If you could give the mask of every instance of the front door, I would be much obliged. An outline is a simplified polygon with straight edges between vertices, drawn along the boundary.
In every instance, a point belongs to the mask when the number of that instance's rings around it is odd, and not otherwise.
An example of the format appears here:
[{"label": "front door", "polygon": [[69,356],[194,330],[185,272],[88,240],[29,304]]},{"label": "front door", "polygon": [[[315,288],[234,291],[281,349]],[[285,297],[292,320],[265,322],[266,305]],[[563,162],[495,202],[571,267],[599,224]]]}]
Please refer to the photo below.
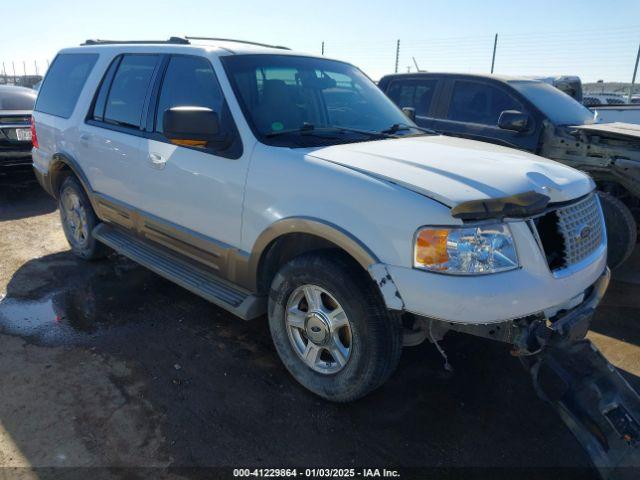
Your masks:
[{"label": "front door", "polygon": [[[143,198],[142,209],[153,217],[170,225],[159,227],[165,237],[173,237],[179,249],[184,250],[192,247],[219,250],[214,255],[224,255],[226,247],[240,245],[241,220],[244,186],[248,164],[248,152],[244,151],[236,128],[228,109],[214,70],[209,60],[200,56],[175,55],[170,56],[157,98],[157,110],[149,138],[144,139],[145,173],[139,186]],[[189,144],[175,144],[163,136],[163,112],[175,106],[194,106],[210,108],[219,116],[220,130],[228,139],[225,145]]]},{"label": "front door", "polygon": [[450,101],[445,115],[441,118],[434,119],[431,127],[437,131],[449,135],[472,139],[520,149],[533,151],[537,146],[537,136],[533,128],[523,132],[501,129],[498,125],[498,121],[502,112],[508,110],[514,110],[527,113],[523,105],[509,93],[508,89],[498,83],[478,80],[455,79],[451,87]]}]

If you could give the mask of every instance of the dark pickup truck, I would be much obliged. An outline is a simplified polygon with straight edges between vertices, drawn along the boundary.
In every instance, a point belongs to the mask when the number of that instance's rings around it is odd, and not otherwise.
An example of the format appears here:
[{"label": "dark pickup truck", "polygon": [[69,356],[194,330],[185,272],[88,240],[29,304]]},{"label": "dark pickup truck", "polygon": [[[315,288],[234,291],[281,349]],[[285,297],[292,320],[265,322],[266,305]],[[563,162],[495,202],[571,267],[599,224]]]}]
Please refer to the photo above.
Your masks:
[{"label": "dark pickup truck", "polygon": [[609,238],[609,265],[615,268],[626,260],[635,247],[640,216],[640,126],[620,123],[595,124],[593,113],[574,99],[546,82],[514,77],[443,73],[410,73],[389,75],[380,79],[379,87],[421,127],[429,128],[446,135],[457,136],[525,150],[566,164],[590,173],[598,185]]}]

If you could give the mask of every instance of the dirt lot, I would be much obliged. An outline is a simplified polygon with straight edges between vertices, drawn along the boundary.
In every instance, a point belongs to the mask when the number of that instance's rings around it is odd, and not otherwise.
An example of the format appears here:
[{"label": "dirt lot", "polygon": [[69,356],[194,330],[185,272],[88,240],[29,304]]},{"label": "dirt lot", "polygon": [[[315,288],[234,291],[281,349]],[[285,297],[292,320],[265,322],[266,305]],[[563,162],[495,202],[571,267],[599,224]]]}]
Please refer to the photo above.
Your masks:
[{"label": "dirt lot", "polygon": [[[325,403],[296,384],[281,365],[271,344],[265,319],[246,323],[117,255],[96,263],[79,262],[68,251],[54,203],[29,176],[0,178],[0,467],[0,476],[42,477],[47,470],[31,470],[25,467],[69,467],[106,466],[101,475],[131,478],[135,473],[112,467],[154,467],[154,477],[203,475],[203,471],[183,467],[312,466],[567,467],[580,468],[580,479],[596,478],[585,453],[549,407],[536,398],[526,374],[504,345],[461,335],[450,335],[442,342],[456,371],[444,372],[439,355],[430,344],[405,350],[399,369],[389,383],[369,397],[347,406]],[[640,251],[630,265],[618,274],[597,316],[591,338],[636,386],[640,375]]]}]

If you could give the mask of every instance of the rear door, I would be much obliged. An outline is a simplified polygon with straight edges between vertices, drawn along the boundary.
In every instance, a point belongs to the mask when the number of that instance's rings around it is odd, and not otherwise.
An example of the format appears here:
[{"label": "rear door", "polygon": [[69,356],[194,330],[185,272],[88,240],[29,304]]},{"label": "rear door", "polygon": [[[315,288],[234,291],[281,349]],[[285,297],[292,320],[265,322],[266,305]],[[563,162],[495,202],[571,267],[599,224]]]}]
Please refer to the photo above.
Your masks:
[{"label": "rear door", "polygon": [[422,77],[392,79],[386,89],[386,93],[392,101],[401,108],[409,107],[415,109],[416,119],[416,123],[420,126],[427,128],[433,128],[433,119],[437,106],[437,102],[440,85],[440,80],[436,78]]},{"label": "rear door", "polygon": [[124,54],[115,58],[110,65],[100,85],[86,123],[80,125],[79,140],[79,150],[84,171],[95,191],[125,204],[125,208],[135,207],[143,208],[145,201],[140,187],[147,172],[144,155],[142,151],[146,113],[152,84],[159,70],[163,56],[158,54]]},{"label": "rear door", "polygon": [[508,110],[514,110],[529,114],[523,104],[507,87],[498,82],[471,78],[455,78],[448,81],[442,95],[446,103],[442,112],[433,122],[431,128],[447,135],[458,136],[526,150],[533,151],[537,148],[538,136],[534,118],[531,114],[531,128],[525,132],[517,132],[498,128],[498,122],[501,112]]}]

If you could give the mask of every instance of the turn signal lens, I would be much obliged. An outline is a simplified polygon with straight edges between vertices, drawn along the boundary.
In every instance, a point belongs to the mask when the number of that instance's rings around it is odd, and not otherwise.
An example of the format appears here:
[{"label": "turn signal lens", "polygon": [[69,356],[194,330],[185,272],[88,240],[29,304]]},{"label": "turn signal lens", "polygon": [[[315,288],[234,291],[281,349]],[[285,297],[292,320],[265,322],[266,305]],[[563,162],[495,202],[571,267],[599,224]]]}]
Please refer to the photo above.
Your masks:
[{"label": "turn signal lens", "polygon": [[[419,265],[428,265],[436,270],[443,269],[449,258],[447,250],[447,241],[449,230],[445,229],[423,229],[417,234],[415,249],[415,263]],[[442,268],[437,267],[442,264]]]}]

